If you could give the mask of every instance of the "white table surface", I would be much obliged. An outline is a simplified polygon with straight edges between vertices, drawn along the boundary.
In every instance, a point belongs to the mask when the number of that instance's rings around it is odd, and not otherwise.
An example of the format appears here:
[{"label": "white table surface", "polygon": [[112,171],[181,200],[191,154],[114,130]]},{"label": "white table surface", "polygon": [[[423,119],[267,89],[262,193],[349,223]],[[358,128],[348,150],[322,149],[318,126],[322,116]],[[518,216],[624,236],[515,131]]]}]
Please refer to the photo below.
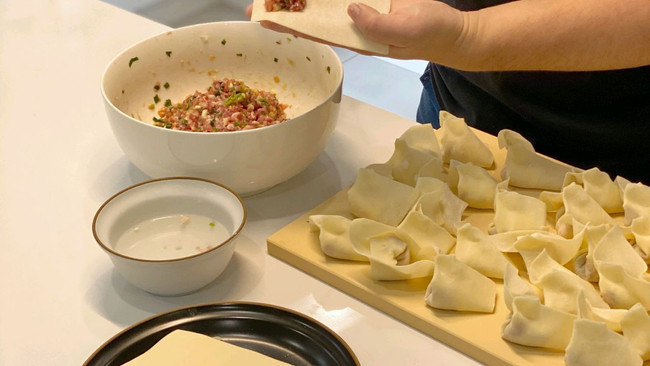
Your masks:
[{"label": "white table surface", "polygon": [[414,122],[348,97],[344,98],[340,122],[324,153],[300,175],[268,191],[245,199],[249,220],[241,236],[232,262],[217,281],[197,293],[180,297],[162,297],[149,294],[130,286],[113,269],[110,260],[93,240],[90,221],[101,203],[119,189],[149,179],[128,162],[110,132],[98,87],[102,71],[114,55],[131,44],[170,28],[96,0],[0,0],[0,365],[80,365],[111,336],[141,320],[178,307],[207,302],[240,301],[264,302],[293,309],[315,318],[335,331],[349,344],[363,365],[473,365],[477,362],[267,254],[265,238],[353,182],[358,167],[388,159],[396,137]]}]

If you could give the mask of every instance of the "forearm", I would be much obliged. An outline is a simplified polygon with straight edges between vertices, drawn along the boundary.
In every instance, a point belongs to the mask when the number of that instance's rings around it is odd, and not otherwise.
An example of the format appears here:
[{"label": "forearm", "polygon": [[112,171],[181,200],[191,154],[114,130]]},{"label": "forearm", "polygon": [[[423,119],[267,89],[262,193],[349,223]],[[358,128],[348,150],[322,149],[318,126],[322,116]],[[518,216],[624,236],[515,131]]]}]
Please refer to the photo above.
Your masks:
[{"label": "forearm", "polygon": [[650,0],[521,0],[464,14],[464,27],[457,44],[457,50],[440,60],[449,66],[469,70],[560,70],[565,71],[619,69],[650,64]]}]

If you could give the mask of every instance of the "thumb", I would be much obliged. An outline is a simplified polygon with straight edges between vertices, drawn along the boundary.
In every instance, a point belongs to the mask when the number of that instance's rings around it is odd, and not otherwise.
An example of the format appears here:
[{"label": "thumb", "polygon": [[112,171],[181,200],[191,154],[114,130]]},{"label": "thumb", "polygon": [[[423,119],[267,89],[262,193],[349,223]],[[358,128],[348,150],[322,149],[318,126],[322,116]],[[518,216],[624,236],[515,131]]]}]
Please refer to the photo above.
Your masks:
[{"label": "thumb", "polygon": [[375,9],[367,5],[360,3],[351,3],[348,7],[347,12],[350,17],[362,34],[368,38],[375,41],[381,41],[382,39],[381,29],[378,27],[381,23],[381,14]]}]

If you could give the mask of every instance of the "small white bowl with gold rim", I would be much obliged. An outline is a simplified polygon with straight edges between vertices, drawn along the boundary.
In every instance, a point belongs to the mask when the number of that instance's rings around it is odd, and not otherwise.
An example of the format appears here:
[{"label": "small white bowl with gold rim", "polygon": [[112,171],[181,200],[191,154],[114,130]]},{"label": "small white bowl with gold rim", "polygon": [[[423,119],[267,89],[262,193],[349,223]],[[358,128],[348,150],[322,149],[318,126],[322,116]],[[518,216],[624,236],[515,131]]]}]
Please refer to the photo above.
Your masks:
[{"label": "small white bowl with gold rim", "polygon": [[245,206],[240,196],[228,187],[205,179],[184,177],[172,177],[152,180],[137,184],[118,192],[101,205],[93,219],[92,230],[96,241],[108,255],[117,271],[131,284],[153,294],[172,296],[194,292],[214,281],[225,269],[233,256],[237,238],[245,225],[247,214]]}]

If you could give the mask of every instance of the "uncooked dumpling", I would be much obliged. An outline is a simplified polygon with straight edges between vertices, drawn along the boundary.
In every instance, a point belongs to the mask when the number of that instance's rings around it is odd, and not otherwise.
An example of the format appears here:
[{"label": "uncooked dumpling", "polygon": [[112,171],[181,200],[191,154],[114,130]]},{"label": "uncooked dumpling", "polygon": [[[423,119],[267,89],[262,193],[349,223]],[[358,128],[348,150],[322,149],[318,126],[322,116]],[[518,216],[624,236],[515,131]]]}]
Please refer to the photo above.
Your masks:
[{"label": "uncooked dumpling", "polygon": [[477,135],[470,129],[463,118],[457,117],[444,110],[439,113],[441,138],[440,142],[442,150],[442,157],[444,162],[448,162],[453,159],[464,163],[471,162],[478,166],[485,168],[491,168],[494,162],[494,158],[492,153],[487,145],[479,139]]},{"label": "uncooked dumpling", "polygon": [[370,264],[370,273],[372,278],[376,280],[404,280],[431,276],[434,270],[434,261],[423,259],[415,261],[411,260],[409,244],[394,233],[386,233],[369,238],[370,256],[369,255]]},{"label": "uncooked dumpling", "polygon": [[458,228],[455,252],[456,259],[468,265],[488,277],[502,279],[508,262],[504,255],[497,249],[490,236],[483,232],[477,227],[469,223],[466,223]]},{"label": "uncooked dumpling", "polygon": [[455,244],[456,239],[441,226],[425,215],[416,211],[411,211],[398,227],[409,234],[413,239],[417,243],[423,248],[422,251],[428,251],[445,254],[449,252]]},{"label": "uncooked dumpling", "polygon": [[317,232],[321,249],[324,254],[334,258],[359,261],[367,261],[366,257],[358,253],[351,244],[349,234],[351,222],[349,218],[338,215],[310,215],[309,220],[313,231]]},{"label": "uncooked dumpling", "polygon": [[614,309],[593,307],[584,295],[584,293],[580,292],[577,299],[578,303],[578,310],[577,314],[579,318],[584,318],[605,323],[609,329],[617,332],[621,332],[621,323],[623,318],[628,311],[624,309]]},{"label": "uncooked dumpling", "polygon": [[494,309],[496,300],[496,286],[494,282],[469,266],[457,260],[454,255],[437,255],[435,263],[435,269],[433,277],[425,293],[425,302],[430,306],[437,309],[491,313]]},{"label": "uncooked dumpling", "polygon": [[358,217],[362,217],[372,219],[393,226],[398,225],[406,215],[413,205],[418,196],[416,190],[410,186],[393,180],[380,174],[369,168],[361,168],[359,172],[356,180],[347,193],[351,213]]},{"label": "uncooked dumpling", "polygon": [[514,243],[515,248],[520,252],[527,251],[536,251],[541,252],[542,249],[546,249],[548,255],[556,261],[563,265],[571,261],[576,255],[582,244],[585,230],[583,230],[571,239],[567,239],[557,234],[538,232],[522,236]]},{"label": "uncooked dumpling", "polygon": [[570,172],[566,174],[563,184],[564,187],[572,183],[578,184],[584,187],[585,192],[591,196],[607,213],[618,213],[623,212],[623,208],[622,193],[618,184],[613,181],[608,174],[595,167],[581,172]]},{"label": "uncooked dumpling", "polygon": [[624,225],[630,225],[635,218],[642,217],[650,217],[650,187],[641,183],[631,184],[632,183],[625,185],[623,196],[623,206],[625,214],[624,219]]},{"label": "uncooked dumpling", "polygon": [[399,138],[400,139],[406,142],[407,145],[411,147],[428,153],[435,156],[441,156],[441,152],[435,131],[430,124],[417,124],[408,128]]},{"label": "uncooked dumpling", "polygon": [[596,246],[607,233],[609,228],[605,225],[600,225],[596,226],[587,226],[584,230],[587,247],[582,249],[576,256],[574,260],[573,267],[574,272],[582,278],[590,282],[598,282],[598,272],[596,271],[593,259],[593,253]]},{"label": "uncooked dumpling", "polygon": [[513,299],[519,296],[534,296],[541,300],[541,290],[524,279],[520,277],[516,267],[510,263],[507,263],[503,278],[504,278],[503,288],[504,298],[507,309],[512,310],[512,303]]},{"label": "uncooked dumpling", "polygon": [[462,215],[467,207],[467,203],[458,198],[450,189],[447,184],[434,178],[419,178],[416,184],[416,189],[420,195],[415,204],[413,210],[420,212],[430,218],[436,223],[445,228],[450,234],[455,235],[457,224],[461,221]]},{"label": "uncooked dumpling", "polygon": [[605,234],[594,248],[593,255],[594,266],[598,271],[600,263],[604,262],[621,265],[630,276],[639,278],[648,271],[648,266],[625,238],[619,226],[614,226]]},{"label": "uncooked dumpling", "polygon": [[644,363],[641,358],[633,349],[629,341],[623,336],[607,328],[604,323],[587,319],[578,319],[574,321],[573,333],[569,345],[567,346],[564,359],[567,366],[610,366],[614,365],[621,366],[640,366]]},{"label": "uncooked dumpling", "polygon": [[442,162],[438,156],[435,156],[428,152],[417,149],[408,145],[406,141],[398,138],[394,144],[394,152],[387,163],[392,167],[392,177],[397,181],[412,186],[414,186],[420,171],[424,166],[432,160],[437,160],[439,165],[442,166]]},{"label": "uncooked dumpling", "polygon": [[574,168],[541,155],[537,154],[530,143],[522,136],[518,133],[507,129],[503,129],[497,135],[499,147],[507,149],[507,153],[502,178],[510,180],[510,184],[517,187],[556,191],[561,191],[565,173],[575,170]]},{"label": "uncooked dumpling", "polygon": [[493,208],[497,182],[485,169],[470,163],[462,163],[451,159],[449,168],[448,183],[454,193],[471,207],[482,209],[488,209]]},{"label": "uncooked dumpling", "polygon": [[542,289],[545,305],[572,314],[577,314],[577,300],[578,294],[582,291],[592,306],[602,308],[609,308],[608,304],[600,297],[600,293],[596,290],[592,284],[582,279],[574,273],[561,265],[550,257],[544,249],[532,261],[528,260],[527,268],[531,282]]},{"label": "uncooked dumpling", "polygon": [[643,360],[650,360],[650,316],[645,308],[640,304],[634,304],[625,314],[621,320],[621,327],[624,336],[630,340],[633,349],[641,356]]},{"label": "uncooked dumpling", "polygon": [[650,217],[640,217],[633,220],[631,227],[631,231],[634,237],[636,247],[640,254],[646,261],[646,262],[650,261]]},{"label": "uncooked dumpling", "polygon": [[370,263],[370,276],[376,280],[400,280],[430,276],[433,272],[434,260],[436,251],[419,244],[403,230],[366,218],[353,219],[350,225],[350,241],[356,252],[367,257]]},{"label": "uncooked dumpling", "polygon": [[512,302],[512,312],[506,320],[502,328],[502,338],[514,343],[527,346],[545,348],[555,350],[564,350],[569,343],[571,336],[575,316],[549,307],[541,304],[539,298],[535,296],[516,296]]},{"label": "uncooked dumpling", "polygon": [[642,278],[631,277],[624,269],[622,265],[601,262],[596,266],[599,274],[599,286],[602,298],[613,308],[620,308],[627,309],[639,302],[650,312],[650,282]]},{"label": "uncooked dumpling", "polygon": [[491,230],[492,229],[497,233],[510,231],[529,230],[543,230],[546,226],[546,205],[537,198],[529,196],[513,191],[507,190],[508,181],[503,181],[497,185],[494,208],[495,212]]},{"label": "uncooked dumpling", "polygon": [[563,216],[558,218],[556,228],[558,232],[571,232],[574,230],[567,230],[561,227],[563,225],[572,225],[573,220],[581,223],[585,225],[590,225],[594,226],[604,224],[611,226],[617,225],[616,221],[589,195],[585,191],[583,187],[572,183],[562,189],[563,202],[565,211]]}]

